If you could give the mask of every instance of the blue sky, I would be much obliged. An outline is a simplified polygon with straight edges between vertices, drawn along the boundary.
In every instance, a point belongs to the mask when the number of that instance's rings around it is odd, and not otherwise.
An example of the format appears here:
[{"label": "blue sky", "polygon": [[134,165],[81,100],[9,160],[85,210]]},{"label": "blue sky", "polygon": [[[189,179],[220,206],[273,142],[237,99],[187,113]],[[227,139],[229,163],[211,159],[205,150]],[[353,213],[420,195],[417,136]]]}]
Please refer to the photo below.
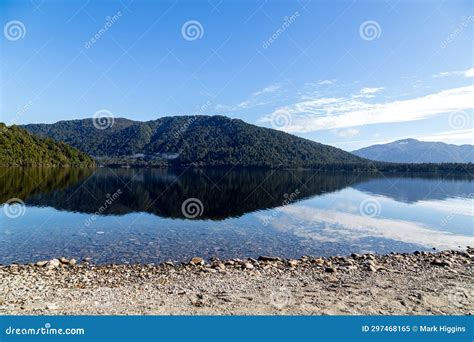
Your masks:
[{"label": "blue sky", "polygon": [[1,120],[7,124],[50,123],[62,120],[92,117],[98,110],[109,110],[114,116],[146,121],[169,115],[197,114],[224,115],[266,127],[271,127],[348,150],[408,137],[459,144],[473,142],[474,73],[473,56],[474,11],[472,1],[151,1],[129,0],[113,1],[3,0],[0,5],[0,16],[3,33],[1,40]]}]

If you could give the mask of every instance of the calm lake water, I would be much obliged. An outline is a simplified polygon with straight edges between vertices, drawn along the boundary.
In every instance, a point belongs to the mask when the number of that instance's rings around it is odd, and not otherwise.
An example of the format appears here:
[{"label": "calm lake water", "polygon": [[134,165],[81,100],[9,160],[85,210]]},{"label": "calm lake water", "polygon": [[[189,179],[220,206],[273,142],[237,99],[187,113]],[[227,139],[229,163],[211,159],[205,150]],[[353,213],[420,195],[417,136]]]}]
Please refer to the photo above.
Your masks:
[{"label": "calm lake water", "polygon": [[9,168],[0,170],[0,263],[29,262],[63,256],[79,259],[90,256],[95,263],[146,263],[170,260],[185,261],[194,256],[229,258],[241,258],[271,255],[295,258],[304,255],[342,255],[367,252],[411,252],[419,250],[463,248],[468,245],[474,246],[474,183],[472,178],[431,175],[384,175],[319,173],[311,171],[214,170],[100,169],[96,170],[64,169],[30,169]]}]

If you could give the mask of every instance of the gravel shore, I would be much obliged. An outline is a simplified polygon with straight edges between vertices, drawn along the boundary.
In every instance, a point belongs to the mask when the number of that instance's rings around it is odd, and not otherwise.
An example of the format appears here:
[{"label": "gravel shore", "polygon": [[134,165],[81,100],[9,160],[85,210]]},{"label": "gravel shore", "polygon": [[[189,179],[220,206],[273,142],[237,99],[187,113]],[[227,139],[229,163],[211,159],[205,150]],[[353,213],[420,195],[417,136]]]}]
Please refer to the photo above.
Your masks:
[{"label": "gravel shore", "polygon": [[79,263],[64,258],[27,265],[0,266],[0,314],[27,315],[83,315],[87,314],[110,315],[344,315],[408,315],[471,314],[474,310],[474,277],[472,264],[474,256],[474,249],[469,248],[465,251],[447,251],[436,253],[416,252],[412,254],[392,254],[379,256],[370,254],[326,258],[306,257],[296,260],[287,260],[274,257],[261,257],[257,260],[205,260],[194,257],[189,263],[177,265],[168,262],[160,265],[93,265],[88,262]]}]

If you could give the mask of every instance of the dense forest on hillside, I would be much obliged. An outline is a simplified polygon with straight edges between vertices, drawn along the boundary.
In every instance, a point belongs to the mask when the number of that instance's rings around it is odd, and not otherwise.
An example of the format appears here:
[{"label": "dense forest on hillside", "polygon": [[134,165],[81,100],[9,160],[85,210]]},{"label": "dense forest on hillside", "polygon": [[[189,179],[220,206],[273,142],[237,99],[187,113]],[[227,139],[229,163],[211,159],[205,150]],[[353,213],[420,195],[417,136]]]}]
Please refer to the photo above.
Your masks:
[{"label": "dense forest on hillside", "polygon": [[8,127],[4,124],[0,122],[0,166],[46,166],[51,167],[61,166],[90,167],[95,165],[94,160],[86,154],[62,142],[56,141],[50,138],[43,138],[32,135],[24,129],[17,126],[12,126]]},{"label": "dense forest on hillside", "polygon": [[138,122],[125,119],[116,119],[111,127],[101,130],[94,127],[92,120],[81,120],[63,121],[53,124],[34,124],[25,126],[31,133],[52,138],[69,144],[94,157],[101,163],[122,165],[185,166],[249,166],[279,168],[311,168],[332,165],[336,168],[345,168],[352,169],[364,164],[368,161],[340,149],[298,137],[279,131],[248,124],[241,120],[228,118],[221,116],[178,116],[161,118],[157,120],[145,122]]}]

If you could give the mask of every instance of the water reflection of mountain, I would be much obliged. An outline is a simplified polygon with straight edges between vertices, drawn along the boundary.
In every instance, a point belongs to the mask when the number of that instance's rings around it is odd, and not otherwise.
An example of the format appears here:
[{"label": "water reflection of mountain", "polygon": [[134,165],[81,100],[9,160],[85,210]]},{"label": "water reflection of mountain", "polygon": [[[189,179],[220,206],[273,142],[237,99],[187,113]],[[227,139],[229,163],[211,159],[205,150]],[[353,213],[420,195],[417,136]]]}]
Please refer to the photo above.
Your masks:
[{"label": "water reflection of mountain", "polygon": [[[187,198],[197,198],[203,203],[204,211],[200,219],[212,219],[216,220],[240,216],[247,213],[281,206],[289,196],[296,201],[315,196],[340,190],[349,186],[367,192],[390,197],[398,201],[411,202],[423,199],[440,199],[474,193],[473,182],[464,178],[450,179],[443,178],[443,183],[439,183],[439,177],[423,178],[396,177],[386,178],[381,175],[376,175],[345,173],[317,173],[313,171],[295,171],[243,169],[230,171],[219,169],[189,170],[185,171],[156,169],[99,169],[95,171],[75,169],[27,169],[14,168],[0,170],[0,199],[2,203],[11,198],[18,197],[31,206],[47,206],[62,210],[85,213],[96,213],[102,206],[101,215],[119,215],[135,212],[146,212],[164,217],[182,218],[181,205]],[[105,203],[111,198],[115,198],[111,205]]]},{"label": "water reflection of mountain", "polygon": [[13,167],[11,168],[0,168],[0,203],[3,203],[12,198],[19,198],[23,200],[36,194],[43,194],[55,191],[63,190],[68,187],[83,181],[88,177],[93,174],[94,170],[90,169],[66,168],[27,168]]},{"label": "water reflection of mountain", "polygon": [[[12,197],[20,197],[30,206],[49,206],[62,210],[86,213],[93,213],[105,205],[106,200],[120,189],[121,193],[101,214],[124,214],[132,212],[146,212],[165,217],[182,218],[181,205],[187,198],[197,198],[203,203],[204,209],[201,219],[220,219],[239,216],[249,212],[281,206],[292,192],[295,201],[321,194],[336,191],[366,179],[370,176],[358,176],[351,174],[318,174],[308,171],[218,170],[189,170],[184,172],[155,169],[100,169],[88,178],[84,177],[80,179],[74,170],[56,170],[64,181],[59,182],[57,178],[50,174],[46,178],[41,174],[34,176],[28,170],[28,176],[20,174],[15,169],[9,176],[8,171],[1,179],[3,192],[2,197],[3,201]],[[39,181],[38,185],[25,188],[20,195],[18,186],[12,186],[13,179],[20,185],[19,179],[36,183],[35,178]],[[72,176],[66,177],[63,172],[74,172]],[[63,183],[70,180],[69,186],[64,187]],[[26,193],[28,189],[32,189],[31,193]]]},{"label": "water reflection of mountain", "polygon": [[460,197],[465,198],[474,196],[474,183],[472,178],[466,177],[459,177],[453,178],[447,177],[443,177],[441,182],[439,177],[429,177],[425,178],[417,177],[391,177],[389,178],[381,178],[373,179],[353,185],[355,189],[377,195],[382,195],[393,199],[400,202],[408,203],[412,203],[423,200],[443,200],[449,198]]}]

